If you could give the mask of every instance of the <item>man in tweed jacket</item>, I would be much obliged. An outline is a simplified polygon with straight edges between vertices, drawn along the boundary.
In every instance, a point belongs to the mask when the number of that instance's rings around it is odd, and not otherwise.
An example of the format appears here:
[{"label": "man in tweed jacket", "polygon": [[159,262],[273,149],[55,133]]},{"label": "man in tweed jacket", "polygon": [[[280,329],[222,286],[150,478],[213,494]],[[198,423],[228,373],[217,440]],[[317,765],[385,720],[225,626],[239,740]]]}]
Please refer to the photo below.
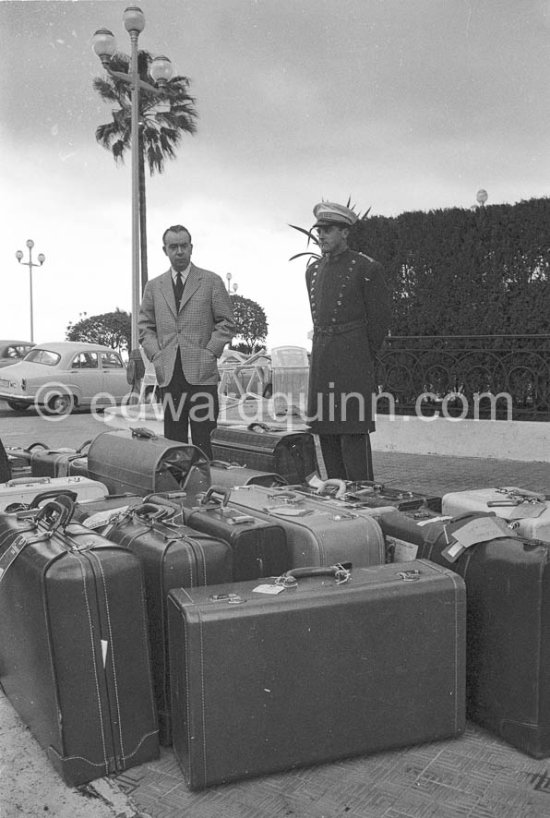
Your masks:
[{"label": "man in tweed jacket", "polygon": [[233,338],[235,327],[230,298],[221,277],[214,273],[197,267],[190,262],[193,247],[190,232],[180,224],[167,228],[163,236],[163,248],[172,265],[168,271],[148,282],[145,288],[138,318],[139,340],[148,359],[153,363],[161,392],[164,410],[164,433],[167,438],[187,443],[190,424],[192,444],[200,447],[211,460],[210,434],[216,426],[219,411],[218,392],[219,375],[217,361],[225,346]]}]

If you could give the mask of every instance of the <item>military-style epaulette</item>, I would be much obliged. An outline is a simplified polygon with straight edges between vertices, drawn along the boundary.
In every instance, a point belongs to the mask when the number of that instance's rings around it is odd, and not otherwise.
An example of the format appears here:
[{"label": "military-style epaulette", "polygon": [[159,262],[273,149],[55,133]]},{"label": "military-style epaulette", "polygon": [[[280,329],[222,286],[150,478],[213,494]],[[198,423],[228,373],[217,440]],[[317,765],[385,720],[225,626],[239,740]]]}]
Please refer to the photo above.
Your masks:
[{"label": "military-style epaulette", "polygon": [[362,256],[371,262],[372,262],[376,261],[371,257],[364,253],[360,251],[357,252]]}]

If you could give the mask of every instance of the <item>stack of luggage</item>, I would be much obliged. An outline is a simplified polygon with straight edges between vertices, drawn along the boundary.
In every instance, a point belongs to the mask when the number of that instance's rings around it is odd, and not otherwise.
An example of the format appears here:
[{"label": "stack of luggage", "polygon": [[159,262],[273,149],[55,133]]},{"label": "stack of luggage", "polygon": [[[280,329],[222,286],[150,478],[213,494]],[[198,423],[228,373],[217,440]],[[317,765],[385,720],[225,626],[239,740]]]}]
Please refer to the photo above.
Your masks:
[{"label": "stack of luggage", "polygon": [[437,497],[369,482],[357,483],[319,478],[312,434],[257,428],[216,430],[212,438],[215,460],[209,462],[198,447],[165,439],[145,429],[107,431],[76,449],[52,449],[42,443],[16,450],[8,454],[0,496],[0,684],[67,783],[76,785],[157,757],[159,744],[172,746],[190,788],[198,789],[232,780],[461,735],[467,716],[534,757],[550,756],[550,648],[547,593],[550,520],[547,498],[515,488],[456,493]]}]

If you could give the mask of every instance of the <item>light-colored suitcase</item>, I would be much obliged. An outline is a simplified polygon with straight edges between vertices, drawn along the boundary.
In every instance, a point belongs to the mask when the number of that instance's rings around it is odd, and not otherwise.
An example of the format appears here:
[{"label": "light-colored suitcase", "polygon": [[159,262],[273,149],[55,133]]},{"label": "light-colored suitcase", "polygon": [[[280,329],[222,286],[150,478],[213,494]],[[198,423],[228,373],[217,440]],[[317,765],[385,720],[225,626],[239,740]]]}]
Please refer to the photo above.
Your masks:
[{"label": "light-colored suitcase", "polygon": [[41,500],[51,499],[65,492],[72,492],[80,502],[90,500],[97,500],[106,497],[108,493],[107,487],[103,483],[80,476],[56,477],[34,477],[30,476],[11,480],[0,484],[0,513],[14,505],[28,506]]},{"label": "light-colored suitcase", "polygon": [[295,494],[282,488],[268,488],[256,485],[236,487],[230,490],[229,507],[239,509],[270,522],[280,522],[286,533],[291,568],[310,566],[327,566],[338,562],[349,563],[355,568],[381,564],[385,562],[385,546],[384,537],[378,523],[371,515],[359,514],[351,510],[325,507],[316,501],[304,496],[295,501]]},{"label": "light-colored suitcase", "polygon": [[523,537],[550,542],[550,503],[543,494],[516,487],[497,487],[448,493],[442,497],[442,514],[453,517],[470,512],[493,512],[499,517],[506,520],[511,528]]}]

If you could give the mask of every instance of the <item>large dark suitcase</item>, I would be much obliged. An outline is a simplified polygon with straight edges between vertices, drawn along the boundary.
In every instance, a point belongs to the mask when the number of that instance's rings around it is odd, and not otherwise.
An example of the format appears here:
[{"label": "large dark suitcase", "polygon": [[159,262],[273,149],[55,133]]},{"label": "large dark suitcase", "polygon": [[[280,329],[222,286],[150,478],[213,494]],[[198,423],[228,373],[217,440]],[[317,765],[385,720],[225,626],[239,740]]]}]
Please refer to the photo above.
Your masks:
[{"label": "large dark suitcase", "polygon": [[168,495],[164,497],[154,495],[149,498],[154,502],[170,502],[174,510],[179,511],[181,518],[187,525],[196,530],[224,540],[232,547],[234,559],[233,581],[242,581],[264,577],[280,575],[291,567],[286,535],[283,526],[275,521],[269,522],[234,509],[227,505],[230,493],[229,489],[212,486],[196,506],[190,508],[183,505],[176,495]]},{"label": "large dark suitcase", "polygon": [[354,567],[374,565],[385,562],[385,549],[384,538],[379,525],[371,515],[357,513],[353,510],[324,508],[316,501],[304,496],[300,497],[284,488],[269,488],[253,485],[231,488],[227,502],[229,508],[250,514],[271,523],[279,523],[285,530],[291,567],[316,566],[326,566],[336,562],[349,563]]},{"label": "large dark suitcase", "polygon": [[151,645],[154,688],[159,720],[159,736],[161,744],[168,745],[171,741],[168,641],[166,618],[166,599],[169,590],[176,587],[196,587],[210,584],[231,583],[233,575],[233,552],[226,542],[167,519],[167,508],[148,502],[139,507],[131,507],[127,513],[119,516],[104,532],[105,536],[128,549],[140,559],[144,572]]},{"label": "large dark suitcase", "polygon": [[350,583],[340,567],[297,571],[297,585],[263,585],[253,582],[196,590],[177,589],[169,594],[169,632],[172,675],[173,740],[175,753],[191,788],[196,789],[236,779],[460,735],[464,728],[464,653],[465,601],[464,583],[455,573],[425,561],[416,561],[401,571],[390,565],[352,570]]},{"label": "large dark suitcase", "polygon": [[208,459],[200,449],[192,445],[175,442],[142,427],[130,430],[115,430],[100,434],[92,441],[88,453],[88,472],[93,479],[100,480],[107,485],[111,495],[129,492],[144,495],[154,492],[185,490],[191,503],[198,492],[205,492],[211,483]]},{"label": "large dark suitcase", "polygon": [[78,449],[63,447],[54,449],[38,448],[32,452],[31,459],[31,475],[36,476],[63,477],[73,474],[70,468],[71,462],[85,456],[92,441],[87,439]]},{"label": "large dark suitcase", "polygon": [[70,510],[56,501],[36,511],[0,516],[0,681],[7,697],[48,755],[50,761],[69,785],[78,785],[107,774],[121,771],[158,756],[158,728],[152,689],[149,646],[141,565],[134,555],[77,524],[65,524]]},{"label": "large dark suitcase", "polygon": [[213,485],[220,487],[229,488],[240,485],[261,485],[269,487],[288,485],[288,481],[280,475],[273,472],[269,472],[252,469],[237,463],[231,463],[223,461],[215,460],[210,462],[211,481]]},{"label": "large dark suitcase", "polygon": [[296,484],[303,483],[311,473],[316,472],[317,464],[313,434],[306,432],[299,432],[277,429],[258,423],[252,423],[248,427],[218,426],[211,434],[213,459],[238,463],[252,469],[274,473],[283,477],[287,482]]},{"label": "large dark suitcase", "polygon": [[[421,525],[398,512],[380,516],[381,526],[386,534],[409,546],[409,556],[424,557],[454,570],[464,578],[467,590],[468,611],[467,622],[467,711],[469,718],[495,733],[514,746],[536,758],[550,757],[550,544],[520,537],[495,515],[469,514],[446,522],[437,520]],[[462,549],[461,541],[474,544]]]}]

